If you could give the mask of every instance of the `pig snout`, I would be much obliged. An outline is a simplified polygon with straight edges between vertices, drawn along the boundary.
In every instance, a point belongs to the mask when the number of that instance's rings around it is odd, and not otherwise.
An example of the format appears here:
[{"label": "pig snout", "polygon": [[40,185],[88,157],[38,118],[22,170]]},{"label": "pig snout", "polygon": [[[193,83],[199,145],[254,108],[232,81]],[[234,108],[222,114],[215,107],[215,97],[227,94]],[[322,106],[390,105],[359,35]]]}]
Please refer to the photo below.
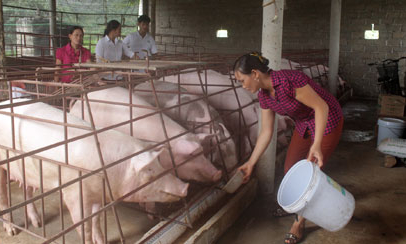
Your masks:
[{"label": "pig snout", "polygon": [[222,171],[215,168],[211,163],[209,164],[203,165],[203,167],[200,167],[196,169],[196,176],[198,176],[197,179],[192,179],[195,180],[196,180],[200,182],[215,182],[221,179],[222,175]]},{"label": "pig snout", "polygon": [[194,164],[191,164],[187,167],[191,167],[189,169],[185,168],[186,169],[191,172],[195,172],[193,177],[192,180],[195,180],[201,182],[215,182],[219,180],[222,176],[222,171],[213,166],[210,162],[202,156],[200,161],[199,162]]},{"label": "pig snout", "polygon": [[179,197],[183,197],[182,198],[187,196],[188,191],[189,183],[185,183],[187,184],[183,184],[185,185],[179,190],[178,195]]}]

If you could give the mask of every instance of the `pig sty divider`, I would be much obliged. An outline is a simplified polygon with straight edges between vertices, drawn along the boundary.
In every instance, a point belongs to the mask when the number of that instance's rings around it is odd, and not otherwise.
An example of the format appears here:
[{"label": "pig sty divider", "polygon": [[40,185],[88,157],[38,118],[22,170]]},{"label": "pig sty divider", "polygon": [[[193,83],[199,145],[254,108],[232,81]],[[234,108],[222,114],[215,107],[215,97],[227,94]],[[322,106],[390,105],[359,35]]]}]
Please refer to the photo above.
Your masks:
[{"label": "pig sty divider", "polygon": [[[238,89],[242,89],[229,70],[230,66],[213,62],[189,62],[154,60],[145,61],[133,60],[125,62],[80,64],[67,69],[51,65],[39,67],[32,65],[3,67],[1,83],[7,88],[1,90],[0,123],[5,126],[0,135],[0,220],[4,225],[8,235],[29,235],[38,243],[54,243],[91,242],[91,229],[98,234],[93,237],[106,243],[112,238],[135,241],[141,237],[131,234],[134,228],[123,228],[123,219],[132,217],[120,215],[118,209],[123,206],[133,212],[146,213],[159,219],[193,228],[193,224],[190,220],[189,209],[192,204],[207,195],[207,191],[217,189],[229,179],[230,175],[250,154],[254,142],[249,133],[258,121],[248,122],[243,110],[258,103],[254,98],[248,103],[241,103]],[[145,129],[147,134],[162,130],[164,138],[158,141],[142,141],[138,150],[126,154],[119,151],[121,141],[116,139],[116,131],[122,127],[128,128],[128,134],[137,138],[137,129],[134,124],[159,118],[159,126]],[[180,115],[182,109],[197,102],[206,106],[210,116],[208,120],[190,122],[181,133],[173,135],[167,130],[166,113],[176,109]],[[143,159],[155,152],[159,155],[155,158],[159,160],[166,150],[171,163],[170,167],[163,168],[154,164],[145,166],[150,173],[131,181],[134,185],[124,187],[127,175],[114,175],[115,171],[122,167],[128,167],[131,158]],[[221,178],[215,176],[211,181],[187,180],[188,185],[179,180],[179,171],[199,157],[209,159],[221,172]],[[210,130],[211,136],[202,150],[193,152],[181,162],[175,162],[176,156],[173,148],[177,141],[190,135],[198,135],[201,130]],[[126,108],[125,120],[102,127],[94,114],[93,104],[114,106],[118,110]],[[101,100],[89,98],[89,94],[107,91],[113,89],[127,89],[127,102],[118,102],[107,99]],[[133,98],[136,85],[149,82],[151,89],[138,91],[150,93],[155,103],[148,105],[134,103]],[[167,191],[167,187],[160,185],[166,178],[180,186],[186,186],[187,195],[181,196]],[[159,80],[166,80],[175,76],[178,90],[156,90],[153,84]],[[230,94],[234,96],[235,102],[230,108],[213,106],[212,98],[229,99]],[[160,106],[159,100],[164,94],[174,95],[179,102],[168,107]],[[166,197],[160,202],[150,204],[142,202],[143,197],[150,197],[149,190]],[[54,82],[55,75],[66,75],[65,70],[73,78],[71,83]],[[213,72],[228,79],[228,84],[213,83],[210,79]],[[69,110],[76,104],[80,109],[80,116],[73,116]],[[232,158],[234,162],[225,162],[229,157],[229,142],[234,145]],[[182,100],[180,95],[194,95],[193,100]],[[149,111],[141,116],[136,116],[136,110],[145,109]],[[195,84],[184,80],[183,76],[194,77]],[[184,213],[187,217],[184,222],[175,218]],[[224,121],[226,126],[219,131],[219,121]],[[140,207],[133,202],[138,202],[151,207]],[[112,136],[107,140],[104,134],[110,132]],[[108,148],[117,148],[116,152],[109,152]],[[102,79],[108,75],[116,80]],[[80,162],[81,157],[90,162]],[[234,120],[231,128],[229,117]],[[133,203],[122,203],[128,199]],[[226,129],[229,133],[220,134]],[[120,192],[123,187],[128,190]],[[118,116],[112,113],[110,117]]]}]

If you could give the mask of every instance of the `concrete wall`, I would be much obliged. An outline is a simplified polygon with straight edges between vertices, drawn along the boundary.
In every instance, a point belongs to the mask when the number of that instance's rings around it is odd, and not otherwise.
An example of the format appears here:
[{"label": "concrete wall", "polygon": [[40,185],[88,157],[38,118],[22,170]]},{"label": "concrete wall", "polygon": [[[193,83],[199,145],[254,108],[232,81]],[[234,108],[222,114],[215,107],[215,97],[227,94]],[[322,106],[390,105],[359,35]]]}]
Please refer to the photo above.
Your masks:
[{"label": "concrete wall", "polygon": [[[340,73],[348,82],[357,96],[372,97],[377,96],[377,74],[376,69],[367,65],[368,63],[389,58],[397,58],[406,55],[406,3],[402,0],[342,0],[340,59]],[[250,50],[260,50],[262,19],[262,1],[228,0],[157,0],[157,33],[185,35],[198,37],[195,44],[205,46],[209,52],[230,53],[230,52],[239,53]],[[329,48],[330,0],[287,0],[284,16],[283,50],[324,49]],[[371,23],[375,23],[375,29],[380,31],[380,40],[364,40],[364,30],[371,30]],[[216,39],[215,34],[216,30],[221,27],[228,29],[230,38],[226,39]],[[401,84],[403,87],[404,60],[401,64]]]}]

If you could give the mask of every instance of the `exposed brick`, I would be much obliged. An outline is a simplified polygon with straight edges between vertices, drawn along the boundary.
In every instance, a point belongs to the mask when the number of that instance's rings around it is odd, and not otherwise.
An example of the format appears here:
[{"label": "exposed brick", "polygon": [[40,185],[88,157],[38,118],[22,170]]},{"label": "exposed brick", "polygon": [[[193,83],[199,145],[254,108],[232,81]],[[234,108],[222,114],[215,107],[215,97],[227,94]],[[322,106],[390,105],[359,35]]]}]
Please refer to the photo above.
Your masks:
[{"label": "exposed brick", "polygon": [[387,41],[386,39],[386,44],[387,46],[396,47],[400,47],[400,40],[388,39]]},{"label": "exposed brick", "polygon": [[[404,39],[406,36],[406,32],[393,32],[392,34],[392,38],[395,39]],[[406,22],[405,23],[406,25]]]}]

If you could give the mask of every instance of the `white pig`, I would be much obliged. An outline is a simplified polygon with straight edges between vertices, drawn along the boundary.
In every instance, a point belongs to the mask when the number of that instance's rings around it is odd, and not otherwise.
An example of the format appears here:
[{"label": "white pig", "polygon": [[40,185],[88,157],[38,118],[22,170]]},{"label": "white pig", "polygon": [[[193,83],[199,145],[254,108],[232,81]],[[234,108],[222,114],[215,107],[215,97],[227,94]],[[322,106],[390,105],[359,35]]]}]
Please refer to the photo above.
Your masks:
[{"label": "white pig", "polygon": [[[178,85],[173,83],[158,81],[154,81],[154,86],[157,93],[158,100],[160,108],[166,108],[185,103],[187,103],[179,107],[168,110],[164,113],[187,128],[192,129],[198,133],[213,133],[213,131],[219,136],[218,141],[229,139],[219,144],[221,153],[216,145],[214,149],[214,161],[221,165],[223,158],[227,171],[231,170],[237,163],[235,144],[224,124],[224,123],[216,110],[196,95],[186,94],[187,90],[181,87],[179,91],[183,93],[178,95]],[[150,104],[155,106],[155,98],[152,93],[151,82],[145,82],[138,85],[134,88],[134,94],[148,102]],[[202,145],[210,148],[212,146],[216,144],[214,138],[209,145]],[[196,127],[202,123],[213,122],[197,128]],[[190,101],[195,100],[197,101],[190,102]]]},{"label": "white pig", "polygon": [[[151,181],[164,170],[157,159],[163,149],[159,151],[148,151],[135,156],[107,169],[107,173],[110,183],[114,199],[121,197],[140,186]],[[14,121],[15,127],[15,141],[16,149],[27,152],[42,148],[64,140],[64,127],[62,126],[15,117]],[[124,201],[135,202],[166,202],[179,200],[179,197],[185,197],[189,186],[170,174],[167,174],[124,199]],[[107,165],[141,150],[152,144],[143,142],[120,132],[113,130],[109,130],[98,134],[98,138],[105,165]],[[92,135],[68,144],[69,165],[89,170],[96,170],[101,167],[95,140]],[[97,174],[82,180],[84,217],[88,216],[100,208],[102,199],[102,177]],[[56,121],[63,122],[63,112],[46,104],[40,102],[13,108],[15,113]],[[76,183],[62,189],[64,201],[68,208],[74,223],[81,221],[81,210],[79,198],[79,187]],[[39,160],[27,156],[25,161],[26,186],[40,188]],[[43,185],[45,190],[49,190],[58,186],[58,166],[48,161],[43,161]],[[86,243],[104,243],[100,225],[97,217],[85,223],[85,237]],[[12,147],[11,121],[10,116],[0,114],[0,145]],[[51,160],[65,162],[65,146],[61,145],[35,154]],[[23,182],[22,160],[10,161],[10,175],[13,180]],[[62,184],[78,178],[78,171],[62,166]],[[67,114],[67,123],[83,126],[90,128],[90,124],[72,115]],[[71,127],[67,131],[68,138],[73,138],[87,133],[90,131]],[[6,186],[2,180],[0,195],[0,199],[7,199]],[[5,150],[0,150],[0,162],[6,162]],[[16,231],[5,223],[7,232],[12,234]],[[2,200],[0,206],[2,210],[7,209]],[[15,101],[30,101],[27,99],[19,99]],[[6,169],[6,164],[2,164],[0,168]],[[1,110],[9,112],[9,107]],[[81,235],[81,227],[76,228]],[[0,104],[5,106],[9,101]],[[11,153],[10,158],[16,155]],[[111,200],[107,193],[107,199]]]},{"label": "white pig", "polygon": [[[212,135],[204,133],[197,134],[187,133],[186,134],[170,141],[171,150],[173,151],[174,160],[177,165],[189,159],[191,160],[177,168],[178,175],[181,179],[188,180],[193,180],[201,182],[213,182],[217,181],[221,178],[222,172],[218,170],[201,154],[192,159],[191,157],[203,151],[202,143],[206,140],[211,140]],[[130,111],[129,106],[115,105],[107,103],[94,102],[90,102],[92,114],[96,125],[104,127],[120,123],[130,119]],[[157,142],[161,142],[166,140],[159,113],[136,121],[132,123],[133,136],[139,139]],[[116,87],[88,93],[88,98],[96,100],[129,104],[130,91],[121,87]],[[181,126],[167,116],[163,114],[163,118],[169,139],[187,131]],[[133,119],[154,112],[155,110],[148,108],[133,107],[132,112]],[[160,161],[163,167],[167,169],[172,168],[172,161],[169,154],[162,153],[160,157]],[[82,116],[82,102],[76,102],[71,107],[70,113],[78,116]],[[151,107],[149,103],[131,94],[133,104]],[[114,128],[125,133],[130,134],[130,123],[120,127]],[[85,110],[84,119],[88,120],[86,103],[84,106]]]},{"label": "white pig", "polygon": [[[255,145],[258,131],[258,111],[259,106],[257,102],[242,109],[242,115],[243,115],[247,126],[252,125],[245,133],[241,130],[244,124],[242,118],[240,121],[240,115],[238,111],[226,116],[222,116],[227,128],[231,130],[235,135],[242,132],[243,138],[243,155],[241,156],[246,157],[251,151],[250,144],[246,135],[249,135],[252,145]],[[237,99],[234,90],[231,90],[208,97],[210,105],[221,111],[231,111],[238,110],[239,108],[238,101],[239,101],[242,107],[253,102],[256,98],[255,94],[252,94],[241,87],[236,89],[238,100]],[[209,95],[232,87],[232,81],[228,75],[224,75],[213,70],[207,70],[207,79],[208,87],[207,92]],[[204,95],[197,72],[181,73],[180,79],[181,85],[190,92]],[[161,79],[172,83],[178,83],[178,75],[171,76],[166,76]],[[205,84],[205,74],[202,72],[200,73],[203,84]],[[239,124],[241,120],[241,129]],[[191,71],[188,69],[184,71]]]}]

